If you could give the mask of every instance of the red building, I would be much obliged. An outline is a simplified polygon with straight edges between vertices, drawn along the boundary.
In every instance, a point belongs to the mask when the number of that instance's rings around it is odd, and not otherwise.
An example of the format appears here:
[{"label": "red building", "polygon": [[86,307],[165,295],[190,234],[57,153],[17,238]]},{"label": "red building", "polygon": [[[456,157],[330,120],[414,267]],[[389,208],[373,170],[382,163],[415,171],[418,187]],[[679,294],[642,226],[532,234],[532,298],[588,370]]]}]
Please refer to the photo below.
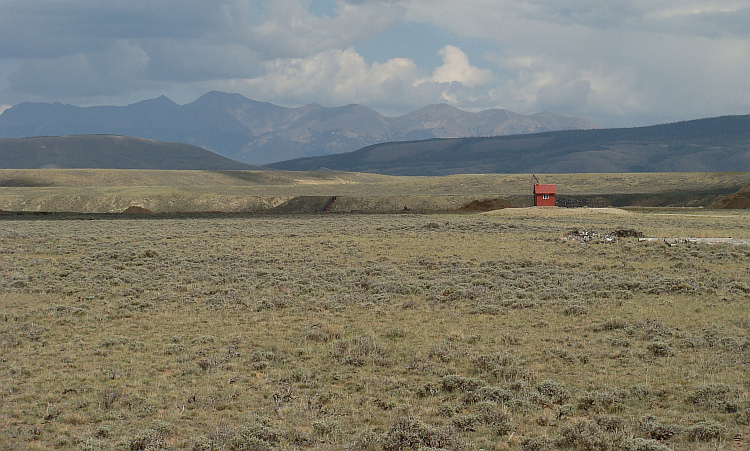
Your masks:
[{"label": "red building", "polygon": [[555,206],[556,185],[540,184],[534,184],[534,206]]}]

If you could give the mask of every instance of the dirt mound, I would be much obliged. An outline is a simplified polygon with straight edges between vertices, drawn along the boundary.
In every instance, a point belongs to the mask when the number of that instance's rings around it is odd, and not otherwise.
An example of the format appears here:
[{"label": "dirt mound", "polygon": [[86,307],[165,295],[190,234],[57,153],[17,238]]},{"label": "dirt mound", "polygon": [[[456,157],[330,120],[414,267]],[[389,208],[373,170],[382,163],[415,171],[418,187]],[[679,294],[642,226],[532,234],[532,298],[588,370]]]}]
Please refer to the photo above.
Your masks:
[{"label": "dirt mound", "polygon": [[715,201],[708,205],[708,208],[731,209],[746,209],[750,208],[750,184],[735,193]]},{"label": "dirt mound", "polygon": [[152,211],[142,207],[136,206],[131,206],[122,212],[124,214],[155,214]]},{"label": "dirt mound", "polygon": [[498,198],[492,199],[476,200],[469,203],[460,208],[459,211],[472,212],[483,212],[516,207],[511,202]]}]

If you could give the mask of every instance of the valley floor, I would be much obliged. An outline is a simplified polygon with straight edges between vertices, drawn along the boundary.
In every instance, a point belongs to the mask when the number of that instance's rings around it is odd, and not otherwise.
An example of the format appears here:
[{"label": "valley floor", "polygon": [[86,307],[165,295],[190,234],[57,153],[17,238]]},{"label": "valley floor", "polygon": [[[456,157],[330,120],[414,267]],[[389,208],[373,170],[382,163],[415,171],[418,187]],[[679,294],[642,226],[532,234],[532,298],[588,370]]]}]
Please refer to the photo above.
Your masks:
[{"label": "valley floor", "polygon": [[[584,449],[661,450],[747,450],[750,439],[750,246],[725,243],[664,242],[678,237],[750,239],[750,211],[706,211],[527,208],[502,210],[488,214],[310,215],[93,220],[0,217],[0,448],[124,450],[159,449],[228,450],[250,449],[391,450],[409,449],[520,450]],[[633,230],[657,241],[626,238],[582,242],[571,238],[573,229],[603,235],[618,229]]]}]

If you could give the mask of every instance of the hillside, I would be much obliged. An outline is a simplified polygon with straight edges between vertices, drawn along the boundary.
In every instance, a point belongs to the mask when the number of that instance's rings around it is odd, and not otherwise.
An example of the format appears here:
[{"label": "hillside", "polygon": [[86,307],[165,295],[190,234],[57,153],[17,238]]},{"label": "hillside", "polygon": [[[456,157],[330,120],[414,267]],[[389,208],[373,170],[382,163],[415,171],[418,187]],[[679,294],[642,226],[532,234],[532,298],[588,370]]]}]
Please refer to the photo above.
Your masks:
[{"label": "hillside", "polygon": [[293,160],[267,165],[272,168],[288,170],[316,170],[322,168],[334,170],[368,172],[395,175],[441,175],[465,173],[567,173],[590,172],[622,173],[633,172],[685,172],[750,171],[750,115],[720,117],[637,128],[559,131],[534,134],[483,138],[444,139],[378,144],[347,154]]},{"label": "hillside", "polygon": [[[532,179],[528,174],[476,174],[439,177],[400,177],[361,173],[260,171],[184,171],[94,169],[0,169],[0,210],[22,212],[121,213],[133,205],[158,213],[210,212],[245,213],[251,212],[308,213],[320,210],[332,195],[338,196],[331,212],[421,212],[456,210],[475,201],[484,201],[530,207]],[[750,172],[738,173],[715,173],[548,174],[537,174],[543,182],[557,184],[560,204],[567,202],[583,206],[702,206],[735,192],[750,183]]]},{"label": "hillside", "polygon": [[263,164],[302,157],[326,155],[352,151],[376,143],[422,139],[474,136],[492,136],[568,129],[597,128],[596,124],[581,118],[561,116],[546,112],[527,116],[496,109],[475,113],[466,112],[447,105],[433,105],[399,117],[386,117],[367,107],[356,105],[328,108],[313,104],[297,108],[288,108],[248,99],[240,95],[213,91],[186,105],[179,105],[164,96],[126,106],[80,107],[58,103],[21,103],[0,114],[0,138],[92,134],[111,134],[193,144],[234,160],[252,164]]},{"label": "hillside", "polygon": [[253,169],[253,166],[237,162],[192,145],[157,141],[139,138],[105,135],[79,135],[75,136],[43,137],[17,139],[0,139],[0,169],[72,168],[133,169],[162,169],[177,170],[181,169],[228,170]]},{"label": "hillside", "polygon": [[742,209],[746,209],[750,208],[750,185],[747,185],[738,191],[727,196],[719,199],[709,205],[710,208]]}]

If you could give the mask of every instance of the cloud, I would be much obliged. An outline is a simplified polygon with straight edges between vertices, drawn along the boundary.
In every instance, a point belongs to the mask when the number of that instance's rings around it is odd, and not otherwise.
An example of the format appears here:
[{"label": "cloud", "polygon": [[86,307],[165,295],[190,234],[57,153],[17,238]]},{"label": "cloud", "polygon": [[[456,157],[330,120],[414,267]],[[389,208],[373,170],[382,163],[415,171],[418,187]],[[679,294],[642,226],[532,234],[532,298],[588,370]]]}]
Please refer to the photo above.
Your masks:
[{"label": "cloud", "polygon": [[405,95],[420,73],[412,60],[401,58],[395,58],[382,63],[367,64],[357,52],[350,48],[345,50],[330,50],[305,58],[278,59],[267,64],[267,71],[263,76],[250,79],[232,81],[231,86],[241,92],[263,92],[266,96],[292,103],[298,103],[301,98],[306,102],[317,102],[329,105],[345,104],[354,102],[367,104],[382,103],[384,98],[390,98],[401,93]]},{"label": "cloud", "polygon": [[495,64],[496,82],[490,93],[490,103],[516,111],[528,113],[554,107],[556,111],[586,116],[607,125],[635,125],[724,114],[747,114],[750,110],[747,88],[742,88],[750,62],[750,3],[746,0],[687,0],[600,2],[592,0],[564,0],[556,3],[543,0],[466,0],[459,5],[449,0],[408,0],[406,16],[409,20],[435,24],[455,34],[483,43],[485,50],[484,57]]},{"label": "cloud", "polygon": [[299,0],[274,0],[267,3],[268,11],[251,30],[249,34],[254,46],[263,51],[265,56],[269,58],[289,57],[298,58],[313,55],[327,50],[348,48],[353,43],[373,37],[395,23],[402,14],[402,9],[392,4],[372,1],[356,2],[339,2],[336,17],[319,17],[309,12],[309,3]]},{"label": "cloud", "polygon": [[31,59],[24,61],[18,70],[9,77],[10,89],[20,93],[41,94],[52,96],[61,95],[76,96],[110,94],[114,92],[123,93],[135,88],[142,88],[149,58],[139,46],[123,41],[113,43],[113,48],[105,51],[63,56],[51,59]]},{"label": "cloud", "polygon": [[132,0],[125,2],[104,2],[96,0],[36,0],[31,4],[25,0],[0,0],[0,7],[4,13],[0,17],[0,41],[5,43],[0,49],[0,57],[41,58],[57,58],[62,56],[106,49],[114,42],[122,39],[145,40],[168,38],[187,39],[201,39],[210,34],[234,32],[243,27],[246,20],[242,16],[247,7],[248,0],[219,0],[212,2],[201,0],[161,0],[157,2],[146,0]]},{"label": "cloud", "polygon": [[493,76],[492,71],[480,69],[471,65],[467,54],[457,47],[447,45],[438,52],[443,59],[443,65],[435,69],[431,78],[420,80],[415,84],[419,85],[427,82],[440,83],[451,83],[456,82],[468,87],[473,87],[486,84],[492,80]]},{"label": "cloud", "polygon": [[422,107],[428,104],[445,102],[468,105],[487,95],[488,88],[481,86],[492,81],[492,72],[471,66],[467,55],[458,47],[446,46],[438,52],[443,58],[443,65],[435,69],[431,77],[426,77],[410,58],[394,58],[382,63],[376,62],[368,64],[353,48],[326,51],[306,58],[282,58],[269,63],[264,76],[243,80],[235,80],[230,84],[233,89],[248,93],[263,92],[266,96],[292,103],[304,98],[306,102],[315,102],[330,105],[357,103],[383,108],[388,111]]},{"label": "cloud", "polygon": [[[187,102],[211,89],[239,92],[252,98],[291,106],[315,102],[332,106],[359,102],[394,114],[442,101],[466,109],[505,108],[525,114],[547,110],[588,117],[605,125],[635,125],[724,114],[750,113],[750,95],[746,82],[750,66],[750,0],[623,0],[611,3],[594,0],[347,0],[137,0],[125,2],[90,0],[0,0],[0,104],[24,101],[61,101],[79,104],[116,103],[173,93],[183,96],[174,100]],[[437,54],[441,59],[424,57]]]}]

